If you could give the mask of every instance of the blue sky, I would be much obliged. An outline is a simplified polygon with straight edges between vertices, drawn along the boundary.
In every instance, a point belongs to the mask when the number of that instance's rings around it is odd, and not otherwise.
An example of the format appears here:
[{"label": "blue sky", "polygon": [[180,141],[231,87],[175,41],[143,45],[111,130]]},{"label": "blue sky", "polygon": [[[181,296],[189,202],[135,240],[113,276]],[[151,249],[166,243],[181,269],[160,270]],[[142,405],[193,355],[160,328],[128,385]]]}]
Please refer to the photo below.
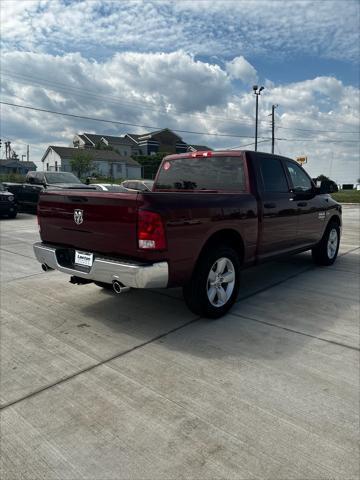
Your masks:
[{"label": "blue sky", "polygon": [[[255,82],[266,86],[260,101],[260,133],[263,151],[270,151],[270,129],[268,116],[272,104],[278,104],[276,119],[277,152],[293,157],[307,153],[309,160],[308,169],[313,176],[321,173],[330,174],[338,181],[355,181],[359,176],[359,133],[359,115],[359,2],[350,0],[286,1],[129,1],[108,2],[95,0],[65,1],[57,0],[1,1],[2,70],[1,100],[70,113],[116,120],[137,124],[230,135],[235,137],[218,137],[214,135],[183,135],[184,140],[208,145],[214,148],[230,147],[253,142],[255,100],[250,88]],[[69,145],[74,134],[83,131],[117,134],[128,132],[141,133],[143,128],[112,126],[2,106],[2,138],[11,140],[18,153],[23,154],[29,143],[33,159],[38,162],[49,144]]]}]

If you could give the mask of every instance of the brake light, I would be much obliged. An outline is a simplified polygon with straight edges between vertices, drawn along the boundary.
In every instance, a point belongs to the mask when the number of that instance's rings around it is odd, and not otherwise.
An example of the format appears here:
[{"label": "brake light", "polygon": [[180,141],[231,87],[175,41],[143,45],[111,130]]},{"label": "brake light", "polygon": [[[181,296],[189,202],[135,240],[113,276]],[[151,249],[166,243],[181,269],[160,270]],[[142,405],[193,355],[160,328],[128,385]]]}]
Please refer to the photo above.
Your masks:
[{"label": "brake light", "polygon": [[140,249],[155,250],[162,250],[166,248],[166,242],[164,226],[160,215],[157,213],[145,210],[139,210],[138,215],[138,245]]},{"label": "brake light", "polygon": [[37,222],[39,231],[40,233],[40,224],[39,211],[39,207],[37,204],[37,216],[36,214],[37,218]]},{"label": "brake light", "polygon": [[192,157],[211,157],[213,153],[211,152],[213,151],[194,151],[196,152],[192,153]]}]

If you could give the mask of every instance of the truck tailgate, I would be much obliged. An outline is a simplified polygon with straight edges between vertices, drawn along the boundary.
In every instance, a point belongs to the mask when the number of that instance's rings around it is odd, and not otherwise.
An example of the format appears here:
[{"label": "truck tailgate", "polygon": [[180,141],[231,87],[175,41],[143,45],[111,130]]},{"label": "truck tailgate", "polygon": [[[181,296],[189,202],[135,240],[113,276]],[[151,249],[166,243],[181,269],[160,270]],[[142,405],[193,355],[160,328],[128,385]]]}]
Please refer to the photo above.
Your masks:
[{"label": "truck tailgate", "polygon": [[133,256],[137,248],[136,230],[137,214],[137,193],[130,193],[90,192],[72,191],[68,190],[60,192],[48,192],[41,194],[38,209],[38,217],[42,242],[57,244],[86,251],[91,251],[105,254],[111,256]]}]

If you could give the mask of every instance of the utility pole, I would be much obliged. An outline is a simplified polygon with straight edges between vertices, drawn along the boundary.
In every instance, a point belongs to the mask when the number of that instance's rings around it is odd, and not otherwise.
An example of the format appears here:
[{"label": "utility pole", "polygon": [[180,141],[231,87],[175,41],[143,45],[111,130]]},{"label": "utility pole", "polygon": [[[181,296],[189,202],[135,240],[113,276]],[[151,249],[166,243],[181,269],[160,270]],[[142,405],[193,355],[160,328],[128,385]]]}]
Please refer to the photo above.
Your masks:
[{"label": "utility pole", "polygon": [[10,141],[6,141],[5,143],[6,155],[6,160],[10,159],[11,147],[10,148],[11,143]]},{"label": "utility pole", "polygon": [[29,162],[29,145],[27,145],[27,155],[26,153],[27,158],[27,162]]},{"label": "utility pole", "polygon": [[274,154],[275,138],[275,117],[274,112],[275,114],[275,108],[279,107],[278,106],[277,103],[276,105],[272,105],[272,111],[271,115],[272,119],[272,151],[271,149],[272,154]]},{"label": "utility pole", "polygon": [[254,93],[256,97],[256,108],[255,127],[255,151],[257,151],[257,146],[258,128],[258,98],[261,93],[262,90],[264,90],[264,88],[262,85],[259,89],[257,85],[254,85],[253,88]]}]

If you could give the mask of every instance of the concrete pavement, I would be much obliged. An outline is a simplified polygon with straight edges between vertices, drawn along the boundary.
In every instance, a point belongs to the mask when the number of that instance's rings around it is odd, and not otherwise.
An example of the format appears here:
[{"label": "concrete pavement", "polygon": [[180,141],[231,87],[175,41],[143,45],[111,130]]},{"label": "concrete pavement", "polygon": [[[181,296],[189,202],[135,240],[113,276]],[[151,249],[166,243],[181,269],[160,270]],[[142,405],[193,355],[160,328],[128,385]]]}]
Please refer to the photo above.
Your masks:
[{"label": "concrete pavement", "polygon": [[20,214],[18,220],[0,220],[1,240],[1,458],[1,479],[167,479],[252,478],[285,479],[321,478],[356,479],[359,472],[359,207],[344,207],[344,228],[339,258],[333,267],[315,268],[308,253],[258,267],[244,272],[240,300],[225,318],[212,321],[197,318],[186,309],[180,291],[133,291],[122,296],[115,296],[93,285],[74,286],[59,272],[44,273],[34,259],[31,246],[38,238],[36,217]]}]

